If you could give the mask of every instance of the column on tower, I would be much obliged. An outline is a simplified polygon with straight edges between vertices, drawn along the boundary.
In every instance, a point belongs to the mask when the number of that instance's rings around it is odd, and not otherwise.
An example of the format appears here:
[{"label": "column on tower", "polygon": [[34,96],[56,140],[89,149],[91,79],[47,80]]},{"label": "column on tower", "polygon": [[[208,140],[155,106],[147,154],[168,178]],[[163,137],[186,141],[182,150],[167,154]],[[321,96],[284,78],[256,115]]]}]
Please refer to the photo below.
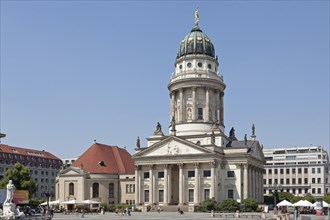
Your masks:
[{"label": "column on tower", "polygon": [[224,94],[222,91],[220,94],[220,119],[219,123],[222,125],[224,125],[224,104],[223,100]]},{"label": "column on tower", "polygon": [[221,125],[220,107],[221,103],[220,90],[216,90],[216,97],[218,97],[216,100],[216,118]]},{"label": "column on tower", "polygon": [[206,101],[205,112],[205,116],[204,121],[207,122],[210,120],[209,109],[210,109],[209,94],[209,90],[211,90],[207,87],[208,88],[205,88]]},{"label": "column on tower", "polygon": [[170,109],[171,107],[170,112],[171,112],[170,117],[170,121],[174,115],[175,117],[175,92],[173,91],[170,96],[171,96],[171,104]]},{"label": "column on tower", "polygon": [[196,121],[196,87],[193,87],[192,90],[192,103],[193,101],[192,106],[193,104],[192,111],[192,120],[195,121]]},{"label": "column on tower", "polygon": [[179,122],[183,122],[184,118],[184,114],[183,116],[184,110],[184,106],[183,93],[183,89],[181,89],[179,90],[180,100],[180,106],[179,113],[180,111],[179,115],[180,119],[179,117]]}]

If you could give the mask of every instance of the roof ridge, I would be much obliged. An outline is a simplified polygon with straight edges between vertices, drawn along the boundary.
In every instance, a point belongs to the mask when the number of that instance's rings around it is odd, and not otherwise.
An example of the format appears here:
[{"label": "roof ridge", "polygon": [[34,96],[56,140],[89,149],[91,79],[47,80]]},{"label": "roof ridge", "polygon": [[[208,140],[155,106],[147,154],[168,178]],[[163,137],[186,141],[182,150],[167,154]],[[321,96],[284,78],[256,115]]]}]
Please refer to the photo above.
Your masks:
[{"label": "roof ridge", "polygon": [[[117,165],[119,171],[125,173],[126,169],[125,165],[122,160],[121,153],[119,151],[119,147],[118,146],[112,147],[113,149],[113,151],[115,155],[114,159],[115,158]],[[123,170],[120,169],[123,168]]]}]

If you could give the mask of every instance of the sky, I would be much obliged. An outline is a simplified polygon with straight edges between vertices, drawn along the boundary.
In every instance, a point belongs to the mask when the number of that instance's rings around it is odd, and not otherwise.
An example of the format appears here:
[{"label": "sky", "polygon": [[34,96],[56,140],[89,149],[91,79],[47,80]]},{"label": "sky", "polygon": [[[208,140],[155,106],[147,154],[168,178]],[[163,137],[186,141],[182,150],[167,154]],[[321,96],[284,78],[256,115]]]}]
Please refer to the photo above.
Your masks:
[{"label": "sky", "polygon": [[329,1],[136,1],[11,1],[1,0],[1,19],[0,132],[7,135],[0,143],[13,146],[48,151],[60,158],[78,157],[96,141],[104,144],[125,147],[133,155],[137,136],[141,138],[141,146],[147,146],[147,139],[155,130],[157,121],[166,129],[170,122],[170,101],[167,86],[174,69],[174,64],[180,41],[188,34],[194,25],[194,12],[199,7],[199,26],[212,41],[219,59],[219,69],[224,78],[226,86],[224,102],[225,108],[225,134],[234,126],[237,139],[243,140],[244,134],[251,135],[251,127],[254,122],[257,138],[265,148],[317,145],[329,149]]}]

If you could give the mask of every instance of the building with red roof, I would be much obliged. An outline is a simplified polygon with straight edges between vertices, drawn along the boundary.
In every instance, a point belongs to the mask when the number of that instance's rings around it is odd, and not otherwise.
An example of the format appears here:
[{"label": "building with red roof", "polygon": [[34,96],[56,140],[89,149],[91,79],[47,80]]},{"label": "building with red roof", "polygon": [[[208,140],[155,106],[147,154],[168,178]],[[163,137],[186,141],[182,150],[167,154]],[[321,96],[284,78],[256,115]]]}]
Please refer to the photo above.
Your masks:
[{"label": "building with red roof", "polygon": [[[72,200],[80,201],[87,200],[92,200],[103,203],[112,204],[124,203],[133,204],[135,203],[134,164],[132,157],[127,150],[116,146],[112,146],[99,143],[95,143],[90,147],[70,166],[62,170],[58,175],[56,181],[56,199],[63,201]],[[68,209],[73,208],[69,206]]]},{"label": "building with red roof", "polygon": [[55,178],[62,165],[61,159],[46,151],[42,150],[38,150],[0,144],[0,180],[2,179],[6,171],[14,166],[15,163],[18,162],[24,166],[29,167],[30,171],[31,178],[36,182],[37,186],[37,191],[33,194],[29,197],[40,198],[47,198],[45,194],[46,192],[52,194],[50,195],[55,195]]}]

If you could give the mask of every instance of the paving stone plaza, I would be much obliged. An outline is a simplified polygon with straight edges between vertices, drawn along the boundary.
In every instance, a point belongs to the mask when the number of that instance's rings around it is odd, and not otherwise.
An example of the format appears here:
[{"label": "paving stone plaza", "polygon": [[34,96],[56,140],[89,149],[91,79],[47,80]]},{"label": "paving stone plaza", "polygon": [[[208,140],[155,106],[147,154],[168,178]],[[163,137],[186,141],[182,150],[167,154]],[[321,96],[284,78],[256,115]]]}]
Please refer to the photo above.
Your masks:
[{"label": "paving stone plaza", "polygon": [[[220,214],[216,213],[215,217],[211,217],[211,213],[185,213],[181,215],[175,212],[162,212],[158,214],[157,212],[134,212],[129,216],[121,216],[114,213],[106,213],[103,215],[100,214],[86,215],[82,219],[81,214],[77,215],[67,215],[56,213],[55,214],[53,219],[57,220],[64,220],[87,219],[91,220],[104,219],[109,219],[132,220],[146,220],[150,219],[155,220],[180,219],[202,220],[211,219],[228,219],[235,220],[258,219],[262,219],[257,217],[250,218],[252,217],[246,218],[242,217],[238,218],[230,217],[220,217]],[[330,219],[328,216],[303,215],[301,215],[297,220],[326,220]],[[269,212],[266,216],[266,219],[271,220],[273,215]],[[290,219],[295,220],[291,214]],[[253,214],[259,214],[258,212]],[[28,219],[30,218],[25,218]]]}]

